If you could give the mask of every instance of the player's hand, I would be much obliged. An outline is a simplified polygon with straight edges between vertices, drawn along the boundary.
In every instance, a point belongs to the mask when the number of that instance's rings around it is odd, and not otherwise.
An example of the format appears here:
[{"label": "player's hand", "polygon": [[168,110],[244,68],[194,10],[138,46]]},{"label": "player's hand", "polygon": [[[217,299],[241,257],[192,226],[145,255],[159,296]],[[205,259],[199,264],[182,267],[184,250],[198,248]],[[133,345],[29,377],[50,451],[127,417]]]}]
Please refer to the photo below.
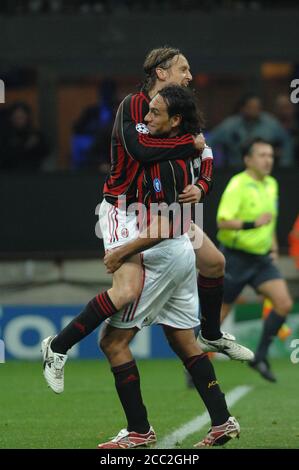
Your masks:
[{"label": "player's hand", "polygon": [[179,202],[182,203],[199,203],[202,197],[202,193],[201,189],[197,186],[193,185],[187,185],[179,196]]},{"label": "player's hand", "polygon": [[104,259],[104,263],[106,267],[108,273],[112,274],[113,273],[118,269],[120,268],[123,263],[123,261],[120,254],[120,250],[116,248],[114,249],[106,252]]},{"label": "player's hand", "polygon": [[202,133],[201,133],[196,136],[193,136],[194,141],[194,145],[197,151],[198,150],[201,154],[205,147],[206,143],[205,139]]},{"label": "player's hand", "polygon": [[255,223],[255,227],[257,228],[267,224],[271,222],[272,218],[272,214],[270,213],[263,213],[260,217],[256,219]]}]

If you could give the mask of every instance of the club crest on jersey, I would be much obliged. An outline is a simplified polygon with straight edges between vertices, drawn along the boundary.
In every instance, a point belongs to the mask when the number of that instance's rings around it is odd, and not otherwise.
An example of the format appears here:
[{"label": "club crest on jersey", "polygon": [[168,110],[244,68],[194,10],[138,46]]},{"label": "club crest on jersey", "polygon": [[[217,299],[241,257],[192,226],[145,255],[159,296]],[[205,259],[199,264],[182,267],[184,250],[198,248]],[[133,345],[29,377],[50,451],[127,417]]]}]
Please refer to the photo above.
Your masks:
[{"label": "club crest on jersey", "polygon": [[155,192],[159,193],[160,191],[161,193],[162,185],[161,187],[161,182],[159,178],[155,178],[153,181],[153,185]]},{"label": "club crest on jersey", "polygon": [[148,128],[147,127],[144,123],[139,123],[136,125],[136,129],[138,133],[144,134],[148,134],[149,132]]},{"label": "club crest on jersey", "polygon": [[122,238],[127,238],[129,234],[129,232],[127,228],[123,228],[121,231],[121,234]]}]

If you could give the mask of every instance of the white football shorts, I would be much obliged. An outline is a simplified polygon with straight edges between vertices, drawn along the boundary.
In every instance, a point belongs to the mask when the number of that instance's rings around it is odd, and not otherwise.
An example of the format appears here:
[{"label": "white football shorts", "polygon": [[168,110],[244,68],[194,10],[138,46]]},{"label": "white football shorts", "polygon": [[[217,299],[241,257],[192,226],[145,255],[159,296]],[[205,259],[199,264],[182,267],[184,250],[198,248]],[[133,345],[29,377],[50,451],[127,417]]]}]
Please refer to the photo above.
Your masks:
[{"label": "white football shorts", "polygon": [[135,212],[128,212],[112,205],[104,199],[103,200],[100,206],[99,215],[99,222],[105,250],[112,249],[137,238],[139,234],[137,224],[137,220]]},{"label": "white football shorts", "polygon": [[161,324],[181,329],[193,328],[199,325],[199,312],[195,255],[188,236],[185,234],[176,239],[165,240],[142,254],[143,278],[143,288],[140,296],[135,302],[106,320],[111,326],[123,329],[135,327],[140,328],[154,324]]}]

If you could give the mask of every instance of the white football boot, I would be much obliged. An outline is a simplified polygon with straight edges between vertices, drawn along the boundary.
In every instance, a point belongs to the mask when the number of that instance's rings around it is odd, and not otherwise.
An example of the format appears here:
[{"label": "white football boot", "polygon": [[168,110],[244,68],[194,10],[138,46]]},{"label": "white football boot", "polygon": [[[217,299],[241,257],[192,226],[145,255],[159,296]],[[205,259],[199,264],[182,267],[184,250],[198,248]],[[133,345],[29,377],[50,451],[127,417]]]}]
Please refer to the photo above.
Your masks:
[{"label": "white football boot", "polygon": [[221,339],[211,341],[211,340],[204,339],[200,332],[197,341],[204,352],[216,352],[224,354],[231,358],[231,359],[243,361],[252,361],[254,358],[254,353],[249,349],[241,345],[236,342],[236,338],[232,335],[223,331]]},{"label": "white football boot", "polygon": [[64,366],[67,360],[68,355],[53,352],[50,345],[55,336],[49,336],[42,341],[41,346],[41,350],[43,357],[43,373],[45,378],[48,385],[54,392],[58,394],[64,392]]}]

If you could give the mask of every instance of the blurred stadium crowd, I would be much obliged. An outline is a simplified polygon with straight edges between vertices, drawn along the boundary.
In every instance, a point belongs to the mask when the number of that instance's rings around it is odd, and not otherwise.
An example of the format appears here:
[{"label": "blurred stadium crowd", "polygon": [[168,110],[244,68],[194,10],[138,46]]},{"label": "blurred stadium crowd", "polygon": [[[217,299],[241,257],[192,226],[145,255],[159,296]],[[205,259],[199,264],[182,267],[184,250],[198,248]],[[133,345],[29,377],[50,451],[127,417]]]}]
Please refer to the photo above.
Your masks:
[{"label": "blurred stadium crowd", "polygon": [[51,13],[54,14],[86,14],[90,13],[101,14],[125,14],[133,11],[166,12],[170,9],[173,11],[210,11],[223,9],[228,10],[258,10],[276,7],[290,8],[294,6],[294,2],[290,1],[250,0],[203,0],[199,2],[196,0],[150,0],[146,2],[141,2],[137,0],[3,0],[0,5],[0,15],[23,15]]},{"label": "blurred stadium crowd", "polygon": [[[6,104],[0,106],[0,168],[2,172],[68,169],[88,169],[107,174],[110,158],[109,153],[110,137],[116,109],[122,98],[135,90],[141,80],[141,63],[139,76],[134,71],[129,78],[127,70],[122,74],[107,74],[101,67],[100,58],[104,50],[99,55],[99,73],[93,73],[80,67],[81,75],[71,72],[72,64],[71,58],[63,72],[58,70],[61,65],[52,64],[51,74],[57,77],[52,82],[51,98],[46,99],[43,89],[47,84],[47,72],[42,71],[44,64],[34,63],[22,64],[6,58],[4,50],[0,55],[1,77],[5,84]],[[191,59],[190,63],[193,76],[193,87],[198,90],[203,112],[206,118],[205,136],[215,153],[215,167],[242,168],[240,148],[248,138],[261,137],[271,142],[275,149],[276,167],[299,167],[299,124],[298,107],[290,101],[290,82],[297,75],[298,65],[290,60],[280,63],[260,61],[259,70],[254,66],[246,71],[230,71],[235,61],[232,57],[228,66],[224,57],[215,72],[207,66],[201,69],[201,62],[198,58],[197,71]],[[115,14],[119,12],[168,13],[195,11],[216,13],[220,11],[256,11],[279,8],[297,7],[294,2],[283,1],[207,0],[199,2],[195,0],[151,0],[144,2],[132,0],[5,0],[0,3],[0,17],[6,25],[7,18],[40,14],[50,17],[52,13],[63,14],[77,14],[92,13]],[[77,60],[87,59],[85,49]],[[49,110],[49,101],[57,103]],[[72,78],[67,78],[67,73],[73,73]],[[41,75],[46,78],[41,86]],[[129,31],[125,30],[121,34],[129,35]],[[24,32],[20,30],[20,39]],[[130,48],[125,52],[130,55]]]},{"label": "blurred stadium crowd", "polygon": [[[236,103],[231,112],[215,125],[215,121],[208,122],[205,131],[207,140],[214,150],[216,167],[227,167],[238,168],[242,167],[241,146],[249,139],[255,137],[261,137],[271,142],[275,149],[276,167],[293,167],[299,165],[299,124],[296,106],[291,102],[288,93],[279,93],[274,97],[271,108],[274,112],[269,112],[264,107],[262,98],[254,93],[246,93]],[[120,98],[117,83],[111,79],[101,80],[97,90],[99,99],[93,104],[81,109],[79,115],[70,122],[70,137],[68,143],[69,162],[68,167],[74,169],[84,169],[97,170],[105,175],[109,169],[109,159],[110,137],[116,110]],[[5,171],[35,171],[48,168],[46,163],[52,149],[57,147],[57,142],[48,143],[45,135],[47,129],[40,129],[34,124],[32,108],[26,101],[14,101],[1,108],[0,119],[0,170]],[[59,167],[58,156],[54,157],[53,169]]]}]

